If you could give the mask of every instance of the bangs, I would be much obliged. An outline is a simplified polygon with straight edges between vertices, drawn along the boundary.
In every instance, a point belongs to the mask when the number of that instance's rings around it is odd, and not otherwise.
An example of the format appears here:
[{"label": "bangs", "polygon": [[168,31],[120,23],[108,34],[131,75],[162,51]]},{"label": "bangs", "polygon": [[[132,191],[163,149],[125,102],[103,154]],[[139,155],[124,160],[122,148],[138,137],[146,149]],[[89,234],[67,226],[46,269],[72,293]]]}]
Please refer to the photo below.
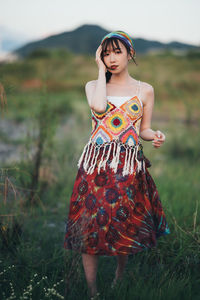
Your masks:
[{"label": "bangs", "polygon": [[106,39],[102,44],[102,56],[107,50],[108,46],[112,46],[111,47],[114,52],[116,49],[121,50],[120,45],[119,47],[118,39],[116,38],[108,38],[110,39]]}]

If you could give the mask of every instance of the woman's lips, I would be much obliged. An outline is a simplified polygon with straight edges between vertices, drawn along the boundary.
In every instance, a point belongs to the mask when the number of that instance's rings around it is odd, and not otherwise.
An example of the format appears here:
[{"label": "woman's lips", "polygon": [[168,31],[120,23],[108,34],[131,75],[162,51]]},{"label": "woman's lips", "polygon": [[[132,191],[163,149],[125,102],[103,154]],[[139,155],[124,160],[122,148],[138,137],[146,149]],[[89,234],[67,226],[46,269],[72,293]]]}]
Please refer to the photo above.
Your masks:
[{"label": "woman's lips", "polygon": [[119,66],[115,65],[110,67],[111,69],[115,69]]}]

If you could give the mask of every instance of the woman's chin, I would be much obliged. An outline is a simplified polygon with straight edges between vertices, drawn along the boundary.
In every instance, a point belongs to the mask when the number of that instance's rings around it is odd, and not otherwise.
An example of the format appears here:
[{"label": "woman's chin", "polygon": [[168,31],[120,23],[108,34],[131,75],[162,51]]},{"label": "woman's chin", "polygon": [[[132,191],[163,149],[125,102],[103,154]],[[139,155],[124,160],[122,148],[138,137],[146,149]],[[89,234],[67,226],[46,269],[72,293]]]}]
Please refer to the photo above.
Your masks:
[{"label": "woman's chin", "polygon": [[115,73],[119,73],[119,69],[117,68],[115,69],[109,69],[109,72],[117,74]]}]

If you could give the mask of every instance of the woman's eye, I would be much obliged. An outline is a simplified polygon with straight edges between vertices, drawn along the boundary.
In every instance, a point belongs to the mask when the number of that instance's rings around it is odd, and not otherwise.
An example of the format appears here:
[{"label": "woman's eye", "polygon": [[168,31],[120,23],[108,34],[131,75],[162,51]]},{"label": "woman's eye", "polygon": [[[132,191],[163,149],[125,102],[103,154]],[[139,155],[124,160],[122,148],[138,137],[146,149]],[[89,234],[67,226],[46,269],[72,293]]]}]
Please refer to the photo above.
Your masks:
[{"label": "woman's eye", "polygon": [[[108,53],[104,53],[104,56],[108,56],[110,54]],[[122,52],[119,50],[114,52],[117,53],[117,54]]]}]

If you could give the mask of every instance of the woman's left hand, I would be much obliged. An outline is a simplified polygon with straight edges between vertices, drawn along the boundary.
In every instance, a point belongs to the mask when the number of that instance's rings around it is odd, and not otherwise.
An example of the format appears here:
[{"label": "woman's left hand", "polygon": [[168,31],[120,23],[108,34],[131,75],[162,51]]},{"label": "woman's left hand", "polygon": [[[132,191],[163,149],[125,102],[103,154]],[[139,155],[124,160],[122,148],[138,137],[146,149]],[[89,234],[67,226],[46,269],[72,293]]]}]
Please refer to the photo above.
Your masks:
[{"label": "woman's left hand", "polygon": [[160,132],[162,131],[157,130],[155,133],[154,138],[152,142],[152,144],[155,148],[159,148],[164,142],[165,141],[165,137],[164,133]]}]

